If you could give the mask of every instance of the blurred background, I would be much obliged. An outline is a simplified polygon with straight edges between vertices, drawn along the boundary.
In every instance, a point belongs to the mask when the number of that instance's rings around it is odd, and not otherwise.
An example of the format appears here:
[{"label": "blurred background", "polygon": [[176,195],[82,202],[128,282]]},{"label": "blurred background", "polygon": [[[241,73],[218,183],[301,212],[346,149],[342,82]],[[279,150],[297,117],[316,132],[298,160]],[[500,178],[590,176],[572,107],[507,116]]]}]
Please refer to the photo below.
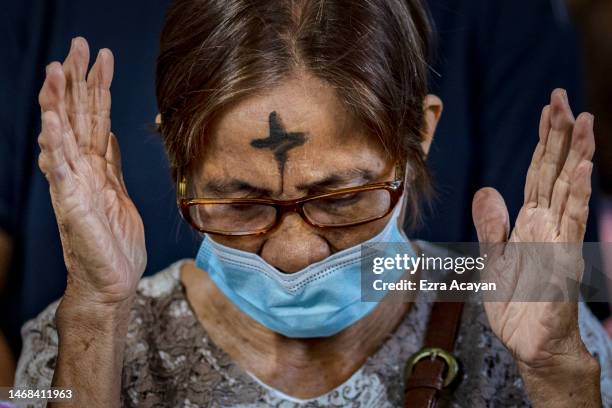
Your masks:
[{"label": "blurred background", "polygon": [[[575,114],[587,109],[596,115],[597,154],[590,222],[585,241],[612,242],[612,0],[428,0],[437,34],[430,74],[431,92],[441,97],[446,107],[428,159],[436,182],[437,197],[422,227],[409,235],[436,242],[472,241],[476,240],[471,218],[471,198],[481,186],[495,186],[503,195],[514,219],[522,203],[524,179],[537,140],[539,115],[555,87],[567,88]],[[161,140],[152,129],[157,112],[154,91],[154,72],[158,38],[168,0],[12,0],[0,0],[0,385],[12,385],[15,362],[20,351],[20,326],[62,295],[67,277],[47,183],[37,166],[40,112],[36,97],[43,81],[45,66],[53,60],[64,60],[72,38],[80,34],[89,41],[93,54],[101,47],[111,48],[115,56],[115,75],[113,85],[112,127],[121,145],[126,185],[144,220],[148,254],[147,275],[156,272],[179,258],[194,257],[200,241],[181,221],[175,205],[175,194]],[[612,292],[602,271],[590,275],[588,284],[597,290]],[[610,317],[609,303],[592,303],[590,308],[604,322]],[[604,270],[612,271],[612,259],[603,259]]]}]

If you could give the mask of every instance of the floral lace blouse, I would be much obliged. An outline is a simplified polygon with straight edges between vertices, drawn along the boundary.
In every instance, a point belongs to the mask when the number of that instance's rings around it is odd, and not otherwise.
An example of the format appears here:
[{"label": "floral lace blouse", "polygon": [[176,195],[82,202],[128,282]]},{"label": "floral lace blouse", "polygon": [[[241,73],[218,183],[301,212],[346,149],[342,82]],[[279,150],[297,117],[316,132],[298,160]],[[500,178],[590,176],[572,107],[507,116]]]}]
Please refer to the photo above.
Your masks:
[{"label": "floral lace blouse", "polygon": [[[127,407],[343,407],[403,407],[403,368],[409,356],[421,348],[431,305],[425,296],[419,296],[396,330],[376,353],[344,383],[318,398],[300,400],[284,394],[266,385],[232,361],[229,355],[215,345],[197,319],[188,302],[179,275],[182,260],[153,276],[142,279],[131,313],[122,376],[122,406]],[[443,396],[443,407],[525,407],[530,406],[522,381],[512,357],[491,331],[481,303],[473,302],[465,305],[460,332],[456,345],[455,354],[462,365],[462,377],[455,390]],[[54,319],[57,301],[22,328],[24,347],[17,369],[16,386],[35,388],[50,386],[56,359],[58,340]],[[598,358],[602,369],[602,396],[605,407],[612,407],[612,343],[585,306],[580,304],[580,326],[583,339],[591,353]]]}]

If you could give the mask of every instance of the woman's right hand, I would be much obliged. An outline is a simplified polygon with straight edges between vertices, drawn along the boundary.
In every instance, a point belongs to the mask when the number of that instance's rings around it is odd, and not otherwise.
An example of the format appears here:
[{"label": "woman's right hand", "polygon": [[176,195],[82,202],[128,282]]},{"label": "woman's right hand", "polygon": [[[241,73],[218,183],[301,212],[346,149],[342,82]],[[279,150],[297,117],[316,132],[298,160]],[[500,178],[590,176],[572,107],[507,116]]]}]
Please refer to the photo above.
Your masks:
[{"label": "woman's right hand", "polygon": [[46,78],[38,97],[42,112],[42,129],[38,141],[41,149],[39,165],[49,183],[52,202],[59,228],[65,262],[68,272],[68,281],[64,300],[68,297],[80,304],[105,305],[120,304],[131,298],[146,266],[146,252],[142,220],[127,192],[123,181],[119,145],[110,130],[111,83],[113,74],[113,56],[109,49],[101,49],[88,75],[89,48],[85,38],[75,38],[63,65],[55,61],[46,67]]}]

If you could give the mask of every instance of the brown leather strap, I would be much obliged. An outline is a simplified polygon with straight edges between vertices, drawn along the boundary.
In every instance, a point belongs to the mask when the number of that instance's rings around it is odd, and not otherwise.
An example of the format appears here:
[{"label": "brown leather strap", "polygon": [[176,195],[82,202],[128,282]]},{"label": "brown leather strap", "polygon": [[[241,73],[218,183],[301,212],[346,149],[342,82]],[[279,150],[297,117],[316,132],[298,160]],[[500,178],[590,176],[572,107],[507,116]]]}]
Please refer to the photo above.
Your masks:
[{"label": "brown leather strap", "polygon": [[[435,408],[441,391],[444,387],[445,376],[448,367],[445,361],[439,358],[425,358],[417,362],[414,366],[411,375],[406,379],[405,392],[405,407],[418,408]],[[462,302],[435,302],[432,309],[424,344],[428,348],[440,348],[452,354],[460,323],[463,306]]]}]

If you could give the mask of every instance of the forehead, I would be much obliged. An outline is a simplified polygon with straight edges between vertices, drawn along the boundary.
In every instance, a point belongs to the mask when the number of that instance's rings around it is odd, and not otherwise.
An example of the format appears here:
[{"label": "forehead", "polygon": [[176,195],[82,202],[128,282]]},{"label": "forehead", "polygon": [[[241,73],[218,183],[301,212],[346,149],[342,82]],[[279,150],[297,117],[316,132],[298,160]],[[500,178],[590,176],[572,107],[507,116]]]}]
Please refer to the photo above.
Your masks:
[{"label": "forehead", "polygon": [[343,122],[349,118],[332,87],[321,81],[307,74],[302,74],[287,79],[281,82],[276,86],[258,93],[237,103],[225,113],[219,123],[220,131],[231,129],[236,125],[247,124],[263,127],[267,126],[268,114],[273,111],[279,111],[287,125],[298,126],[307,124],[311,126],[313,121],[320,121],[325,119],[325,113],[331,111],[336,114],[340,114],[339,120]]},{"label": "forehead", "polygon": [[333,87],[307,74],[303,74],[286,80],[271,89],[246,98],[225,111],[216,125],[212,133],[210,142],[213,149],[230,146],[234,149],[245,149],[253,154],[252,140],[269,136],[270,130],[270,114],[274,112],[284,130],[288,132],[301,132],[305,134],[308,142],[291,154],[295,156],[299,151],[305,153],[310,150],[325,148],[342,150],[343,145],[349,144],[370,145],[373,149],[379,146],[372,138],[367,136],[358,122],[342,103]]},{"label": "forehead", "polygon": [[[387,165],[386,155],[377,139],[369,136],[343,104],[332,87],[313,77],[304,75],[285,80],[279,85],[240,101],[222,114],[209,137],[200,174],[205,177],[220,178],[234,177],[275,190],[282,184],[281,190],[288,191],[291,187],[323,178],[335,173],[357,168],[365,169],[376,173]],[[283,157],[279,157],[277,148],[262,147],[261,141],[272,137],[274,125],[284,133],[293,135],[299,133],[300,142],[291,146]]]}]

